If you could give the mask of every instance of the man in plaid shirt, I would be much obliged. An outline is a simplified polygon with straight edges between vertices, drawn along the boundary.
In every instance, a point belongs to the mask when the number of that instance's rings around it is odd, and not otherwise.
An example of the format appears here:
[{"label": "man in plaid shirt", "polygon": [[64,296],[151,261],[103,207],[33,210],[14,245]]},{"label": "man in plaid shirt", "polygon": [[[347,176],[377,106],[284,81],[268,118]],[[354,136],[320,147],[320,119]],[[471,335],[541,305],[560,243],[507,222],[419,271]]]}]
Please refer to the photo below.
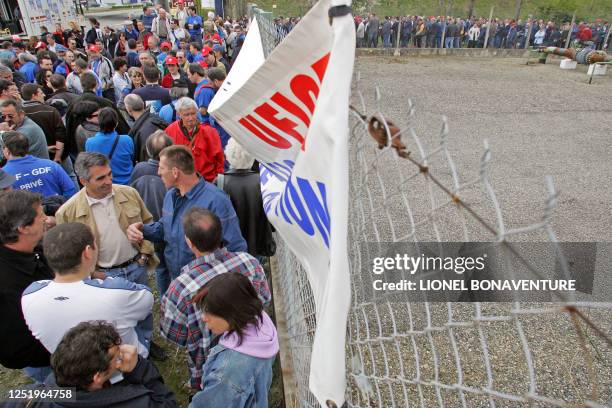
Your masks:
[{"label": "man in plaid shirt", "polygon": [[270,300],[271,296],[263,268],[256,259],[247,253],[234,253],[220,247],[222,236],[220,219],[213,213],[203,208],[194,207],[187,211],[183,219],[183,225],[187,243],[197,258],[183,267],[180,275],[172,281],[161,302],[161,333],[168,340],[188,350],[188,362],[190,373],[190,388],[197,390],[201,389],[202,370],[213,336],[203,321],[202,314],[191,301],[198,291],[217,275],[229,272],[238,272],[249,278],[263,303],[267,304]]}]

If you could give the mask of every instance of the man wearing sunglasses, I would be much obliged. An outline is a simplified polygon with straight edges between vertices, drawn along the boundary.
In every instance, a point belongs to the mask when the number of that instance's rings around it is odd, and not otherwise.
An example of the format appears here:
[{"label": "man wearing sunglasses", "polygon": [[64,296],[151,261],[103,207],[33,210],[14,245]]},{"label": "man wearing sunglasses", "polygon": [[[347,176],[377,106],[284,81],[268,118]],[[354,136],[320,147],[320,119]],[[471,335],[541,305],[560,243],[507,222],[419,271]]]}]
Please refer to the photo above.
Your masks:
[{"label": "man wearing sunglasses", "polygon": [[8,131],[13,130],[25,135],[29,143],[29,149],[28,154],[37,157],[49,160],[49,156],[46,139],[43,131],[34,121],[27,117],[20,101],[12,99],[8,99],[0,102],[1,116],[3,121],[0,125],[0,131]]}]

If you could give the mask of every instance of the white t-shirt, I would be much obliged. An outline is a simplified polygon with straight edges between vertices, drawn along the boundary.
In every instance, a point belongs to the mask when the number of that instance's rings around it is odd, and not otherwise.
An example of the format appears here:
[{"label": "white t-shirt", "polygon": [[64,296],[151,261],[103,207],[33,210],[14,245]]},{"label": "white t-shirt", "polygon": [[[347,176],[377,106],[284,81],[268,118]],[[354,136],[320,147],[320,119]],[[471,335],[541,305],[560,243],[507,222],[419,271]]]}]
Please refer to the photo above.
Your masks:
[{"label": "white t-shirt", "polygon": [[22,308],[26,323],[33,334],[51,353],[55,351],[65,333],[80,323],[95,320],[102,320],[114,324],[124,344],[131,344],[138,347],[139,354],[146,358],[148,354],[148,348],[144,343],[144,339],[136,329],[137,323],[145,319],[151,312],[154,299],[150,289],[145,286],[133,283],[121,278],[108,278],[104,280],[91,279],[70,283],[59,283],[49,280],[33,282],[22,294]]}]

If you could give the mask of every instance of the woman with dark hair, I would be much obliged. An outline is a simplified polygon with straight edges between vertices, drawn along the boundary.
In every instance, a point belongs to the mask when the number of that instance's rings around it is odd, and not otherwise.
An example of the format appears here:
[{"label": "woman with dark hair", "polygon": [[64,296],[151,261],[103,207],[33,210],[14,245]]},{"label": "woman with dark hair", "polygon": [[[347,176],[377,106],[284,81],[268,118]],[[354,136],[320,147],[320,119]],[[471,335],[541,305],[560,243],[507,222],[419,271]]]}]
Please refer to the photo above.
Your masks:
[{"label": "woman with dark hair", "polygon": [[121,31],[118,35],[118,39],[114,50],[114,57],[125,57],[127,54],[128,49],[127,38],[125,32]]},{"label": "woman with dark hair", "polygon": [[53,93],[53,89],[51,87],[50,83],[50,79],[53,74],[52,70],[44,69],[40,69],[36,74],[35,79],[36,77],[36,83],[40,85],[42,89],[45,96],[45,100]]},{"label": "woman with dark hair", "polygon": [[98,124],[101,130],[90,138],[85,141],[85,152],[97,152],[106,155],[109,159],[112,171],[114,184],[120,184],[127,185],[133,170],[134,156],[134,144],[132,138],[127,135],[119,135],[115,130],[118,124],[118,116],[114,109],[107,107],[100,110],[97,115]]},{"label": "woman with dark hair", "polygon": [[272,379],[272,365],[279,348],[277,333],[274,324],[266,313],[254,287],[246,276],[236,272],[220,274],[210,280],[192,300],[202,312],[202,318],[211,332],[220,337],[217,345],[211,349],[203,368],[202,390],[195,395],[189,407],[193,408],[208,407],[250,407],[261,408],[268,407],[268,394]]}]

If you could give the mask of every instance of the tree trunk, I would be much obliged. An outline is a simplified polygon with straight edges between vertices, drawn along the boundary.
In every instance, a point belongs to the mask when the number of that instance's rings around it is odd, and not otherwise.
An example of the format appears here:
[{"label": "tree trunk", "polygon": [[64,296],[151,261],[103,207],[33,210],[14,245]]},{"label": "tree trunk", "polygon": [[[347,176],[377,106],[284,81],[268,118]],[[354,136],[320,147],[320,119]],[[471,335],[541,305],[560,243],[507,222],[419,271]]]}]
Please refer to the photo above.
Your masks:
[{"label": "tree trunk", "polygon": [[520,17],[520,15],[522,4],[522,0],[516,0],[515,7],[515,15],[514,17],[516,21],[518,21]]},{"label": "tree trunk", "polygon": [[474,16],[475,0],[470,0],[468,4],[468,19]]}]

